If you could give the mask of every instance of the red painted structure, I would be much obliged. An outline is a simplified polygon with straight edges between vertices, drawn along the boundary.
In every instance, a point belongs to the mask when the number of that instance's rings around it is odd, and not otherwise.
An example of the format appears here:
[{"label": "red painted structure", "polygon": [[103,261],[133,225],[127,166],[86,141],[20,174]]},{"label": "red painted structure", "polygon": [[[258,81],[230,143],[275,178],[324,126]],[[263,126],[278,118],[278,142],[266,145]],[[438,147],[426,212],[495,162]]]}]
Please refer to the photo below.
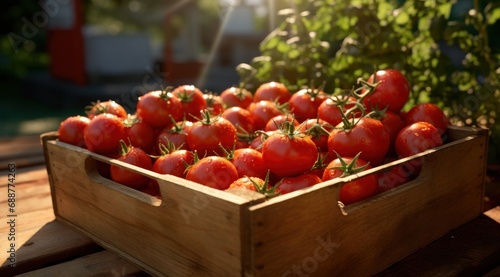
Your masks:
[{"label": "red painted structure", "polygon": [[49,26],[48,31],[48,49],[51,60],[50,70],[53,77],[69,81],[81,85],[87,84],[87,78],[85,66],[83,27],[84,21],[83,0],[70,0],[66,5],[71,8],[72,16],[72,22],[67,26]]}]

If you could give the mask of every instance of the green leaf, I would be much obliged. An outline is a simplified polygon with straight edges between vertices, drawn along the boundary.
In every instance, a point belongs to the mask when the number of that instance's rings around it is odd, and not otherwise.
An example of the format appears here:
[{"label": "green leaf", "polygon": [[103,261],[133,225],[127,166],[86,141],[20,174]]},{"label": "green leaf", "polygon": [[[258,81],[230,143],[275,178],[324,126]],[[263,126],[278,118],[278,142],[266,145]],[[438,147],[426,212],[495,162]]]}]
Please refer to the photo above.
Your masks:
[{"label": "green leaf", "polygon": [[492,9],[490,9],[490,10],[486,15],[487,23],[491,25],[495,24],[500,18],[500,5]]}]

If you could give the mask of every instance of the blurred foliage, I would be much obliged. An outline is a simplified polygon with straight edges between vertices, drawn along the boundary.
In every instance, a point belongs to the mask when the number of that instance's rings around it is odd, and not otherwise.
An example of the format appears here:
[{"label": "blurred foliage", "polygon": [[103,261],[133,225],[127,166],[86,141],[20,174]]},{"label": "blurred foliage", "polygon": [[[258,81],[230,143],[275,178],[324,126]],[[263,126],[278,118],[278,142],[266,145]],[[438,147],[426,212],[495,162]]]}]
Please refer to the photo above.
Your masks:
[{"label": "blurred foliage", "polygon": [[346,1],[330,0],[292,0],[289,8],[281,10],[279,14],[283,19],[281,23],[260,45],[261,56],[255,57],[250,64],[242,64],[237,67],[241,80],[250,89],[254,89],[261,83],[273,80],[283,82],[294,92],[303,86],[325,84],[325,92],[339,93],[356,85],[358,77],[366,78],[377,69],[394,68],[402,71],[412,86],[412,96],[406,108],[416,103],[431,101],[443,107],[455,125],[479,126],[489,128],[491,132],[490,147],[492,160],[500,155],[500,37],[500,1],[478,1],[415,0],[401,1],[381,0],[377,1],[365,0]]},{"label": "blurred foliage", "polygon": [[5,80],[15,80],[31,71],[47,70],[49,63],[49,58],[46,47],[46,33],[45,29],[37,26],[34,22],[34,14],[42,9],[36,1],[24,0],[4,0],[0,18],[0,77]]}]

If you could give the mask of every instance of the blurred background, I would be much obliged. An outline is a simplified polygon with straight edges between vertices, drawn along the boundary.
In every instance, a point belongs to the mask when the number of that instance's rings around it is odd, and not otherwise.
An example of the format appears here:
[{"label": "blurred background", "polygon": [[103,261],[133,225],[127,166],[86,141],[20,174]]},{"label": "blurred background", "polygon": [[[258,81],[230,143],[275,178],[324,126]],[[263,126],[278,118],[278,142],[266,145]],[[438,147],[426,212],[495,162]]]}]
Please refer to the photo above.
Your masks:
[{"label": "blurred background", "polygon": [[84,114],[84,107],[97,100],[116,100],[132,113],[137,97],[150,90],[183,84],[194,84],[204,91],[219,93],[225,88],[242,83],[252,91],[261,83],[272,80],[283,82],[293,91],[303,86],[324,84],[327,92],[336,93],[351,88],[359,77],[367,78],[377,68],[395,68],[401,70],[412,84],[412,95],[409,105],[431,101],[444,108],[455,124],[490,128],[490,160],[498,163],[500,136],[498,120],[500,109],[500,0],[379,0],[340,1],[336,0],[43,0],[4,0],[1,18],[0,69],[2,88],[0,137],[7,138],[22,135],[37,135],[44,131],[55,130],[61,120],[70,115]]},{"label": "blurred background", "polygon": [[27,134],[38,134],[47,130],[55,130],[61,120],[70,115],[84,114],[84,107],[93,101],[113,99],[125,106],[129,112],[133,112],[136,98],[150,90],[182,84],[194,84],[204,91],[218,93],[227,87],[239,84],[239,77],[235,69],[239,63],[248,62],[259,53],[258,45],[269,32],[269,2],[262,0],[231,1],[225,0],[160,0],[69,0],[17,1],[9,0],[4,2],[1,19],[0,66],[2,88],[0,137],[8,137]]}]

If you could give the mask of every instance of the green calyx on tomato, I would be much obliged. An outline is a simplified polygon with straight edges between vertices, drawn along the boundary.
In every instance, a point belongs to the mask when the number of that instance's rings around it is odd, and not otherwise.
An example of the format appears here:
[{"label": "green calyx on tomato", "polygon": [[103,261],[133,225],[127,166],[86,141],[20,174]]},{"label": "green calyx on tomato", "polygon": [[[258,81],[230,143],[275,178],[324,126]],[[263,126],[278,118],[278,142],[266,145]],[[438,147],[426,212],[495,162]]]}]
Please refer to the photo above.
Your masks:
[{"label": "green calyx on tomato", "polygon": [[291,140],[292,139],[296,137],[303,137],[307,135],[299,131],[301,126],[305,123],[300,124],[297,128],[294,123],[294,118],[292,115],[292,119],[291,121],[287,120],[285,121],[280,125],[275,122],[278,128],[277,131],[283,134],[288,136]]},{"label": "green calyx on tomato", "polygon": [[[174,143],[168,140],[167,139],[166,143],[159,143],[158,147],[160,156],[163,156],[167,155],[173,152],[182,148],[182,145],[181,147],[177,147]],[[158,158],[159,156],[154,156],[154,158]]]},{"label": "green calyx on tomato", "polygon": [[277,187],[279,186],[270,186],[269,184],[270,174],[270,170],[268,170],[266,176],[262,185],[257,183],[251,178],[249,178],[250,181],[254,186],[257,192],[263,195],[267,198],[270,198],[275,197],[280,195],[281,194],[277,192]]},{"label": "green calyx on tomato", "polygon": [[123,120],[123,124],[128,128],[141,121],[136,115],[134,115],[128,114],[126,118]]},{"label": "green calyx on tomato", "polygon": [[355,156],[353,158],[349,163],[345,162],[345,161],[339,154],[335,152],[339,161],[341,165],[342,166],[337,166],[332,168],[340,171],[344,173],[338,177],[346,177],[351,175],[356,174],[366,169],[369,165],[369,163],[367,163],[361,166],[356,166],[356,163],[358,159],[361,154],[361,152],[360,152]]},{"label": "green calyx on tomato", "polygon": [[120,140],[120,152],[119,150],[120,155],[124,156],[128,154],[130,152],[131,146],[129,146],[123,141],[125,140]]}]

